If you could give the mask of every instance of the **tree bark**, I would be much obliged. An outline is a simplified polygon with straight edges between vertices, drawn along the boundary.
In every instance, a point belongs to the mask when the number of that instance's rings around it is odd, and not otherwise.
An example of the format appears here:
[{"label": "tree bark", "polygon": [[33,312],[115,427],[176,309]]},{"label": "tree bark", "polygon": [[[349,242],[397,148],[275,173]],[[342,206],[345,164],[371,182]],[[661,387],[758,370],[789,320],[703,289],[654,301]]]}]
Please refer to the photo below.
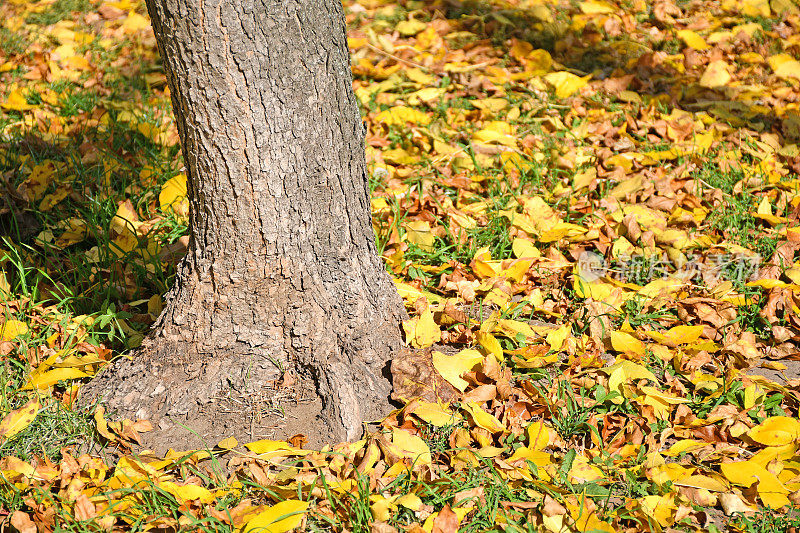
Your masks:
[{"label": "tree bark", "polygon": [[321,404],[320,421],[334,439],[353,439],[360,435],[363,421],[386,414],[390,387],[386,362],[401,348],[400,325],[405,310],[376,250],[370,215],[370,202],[364,153],[364,128],[353,91],[341,0],[146,0],[167,76],[185,160],[190,208],[190,245],[164,310],[141,349],[132,359],[118,361],[84,388],[86,399],[102,398],[122,417],[193,419],[202,408],[212,413],[217,397],[231,394],[275,394],[277,383],[288,371],[313,382]]}]

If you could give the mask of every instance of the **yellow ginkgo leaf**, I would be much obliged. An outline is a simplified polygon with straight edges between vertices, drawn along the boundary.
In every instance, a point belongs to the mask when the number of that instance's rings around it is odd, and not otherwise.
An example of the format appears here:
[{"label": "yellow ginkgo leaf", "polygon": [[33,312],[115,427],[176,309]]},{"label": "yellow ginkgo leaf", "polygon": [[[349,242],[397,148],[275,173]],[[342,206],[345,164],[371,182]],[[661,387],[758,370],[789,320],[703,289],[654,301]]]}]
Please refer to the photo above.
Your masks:
[{"label": "yellow ginkgo leaf", "polygon": [[691,30],[680,30],[676,33],[678,37],[685,42],[688,47],[697,50],[705,50],[711,47],[706,42],[700,35],[695,32]]},{"label": "yellow ginkgo leaf", "polygon": [[28,104],[20,89],[17,89],[10,92],[8,95],[5,103],[0,103],[0,108],[10,111],[23,111],[33,109],[35,106]]},{"label": "yellow ginkgo leaf", "polygon": [[23,322],[11,319],[0,324],[0,341],[10,341],[21,335],[23,335],[28,332],[28,326]]},{"label": "yellow ginkgo leaf", "polygon": [[557,98],[566,98],[574,94],[587,85],[591,75],[580,77],[571,73],[563,71],[548,73],[543,78],[554,87]]},{"label": "yellow ginkgo leaf", "polygon": [[800,438],[800,421],[794,418],[782,416],[775,416],[767,419],[759,425],[751,429],[747,433],[748,437],[761,444],[768,446],[781,446],[792,443]]},{"label": "yellow ginkgo leaf", "polygon": [[437,351],[433,351],[432,358],[433,366],[442,377],[457,389],[462,392],[468,387],[468,382],[460,377],[465,373],[471,370],[477,365],[484,361],[484,356],[478,351],[471,349],[465,349],[452,356],[447,355]]},{"label": "yellow ginkgo leaf", "polygon": [[294,500],[287,500],[277,504],[258,514],[249,521],[242,529],[242,533],[284,533],[298,527],[301,523],[303,517],[309,505],[309,502]]},{"label": "yellow ginkgo leaf", "polygon": [[409,458],[414,466],[431,464],[432,458],[430,450],[427,444],[419,437],[403,429],[395,428],[392,433],[392,443],[394,450],[401,457]]},{"label": "yellow ginkgo leaf", "polygon": [[461,404],[467,412],[472,416],[473,420],[477,426],[487,430],[491,433],[501,433],[507,428],[495,417],[481,408],[477,402],[466,402]]},{"label": "yellow ginkgo leaf", "polygon": [[710,62],[700,79],[699,83],[702,87],[711,88],[716,88],[725,86],[731,81],[730,67],[723,59]]},{"label": "yellow ginkgo leaf", "polygon": [[22,431],[30,425],[36,417],[41,406],[38,398],[34,398],[21,407],[8,413],[0,422],[0,443],[9,439]]},{"label": "yellow ginkgo leaf", "polygon": [[402,323],[406,336],[407,341],[415,348],[426,348],[441,340],[441,330],[434,320],[433,315],[430,309],[426,309],[418,318],[414,318],[407,320]]},{"label": "yellow ginkgo leaf", "polygon": [[626,353],[632,353],[638,355],[645,355],[645,345],[638,339],[627,333],[619,331],[613,331],[610,335],[612,346],[616,351]]},{"label": "yellow ginkgo leaf", "polygon": [[173,212],[178,216],[185,217],[188,213],[187,188],[187,179],[185,174],[178,174],[164,183],[159,194],[159,202],[162,212],[166,213]]}]

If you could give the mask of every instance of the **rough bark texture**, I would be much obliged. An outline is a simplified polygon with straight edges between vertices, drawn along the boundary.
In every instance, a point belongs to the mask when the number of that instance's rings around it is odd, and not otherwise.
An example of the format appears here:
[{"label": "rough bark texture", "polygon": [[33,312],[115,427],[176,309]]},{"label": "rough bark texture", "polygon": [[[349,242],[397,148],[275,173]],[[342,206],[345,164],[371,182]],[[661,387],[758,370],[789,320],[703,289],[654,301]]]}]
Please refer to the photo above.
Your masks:
[{"label": "rough bark texture", "polygon": [[401,346],[399,324],[405,311],[377,254],[370,219],[369,196],[363,146],[364,130],[353,91],[343,14],[340,0],[147,0],[148,7],[168,78],[187,169],[191,235],[190,246],[164,311],[141,350],[132,359],[119,361],[86,387],[86,398],[101,397],[123,417],[193,419],[202,408],[211,413],[220,395],[272,392],[287,369],[314,381],[321,404],[320,421],[334,438],[352,439],[360,435],[362,421],[384,414],[390,389],[386,363]]}]

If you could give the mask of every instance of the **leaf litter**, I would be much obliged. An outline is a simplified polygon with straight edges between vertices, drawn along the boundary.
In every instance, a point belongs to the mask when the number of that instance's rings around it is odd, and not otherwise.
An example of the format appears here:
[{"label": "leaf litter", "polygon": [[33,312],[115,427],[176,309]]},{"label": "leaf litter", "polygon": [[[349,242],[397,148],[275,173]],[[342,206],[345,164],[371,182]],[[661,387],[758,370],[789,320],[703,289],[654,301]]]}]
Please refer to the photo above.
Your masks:
[{"label": "leaf litter", "polygon": [[[360,441],[305,450],[305,436],[244,443],[228,438],[205,450],[171,450],[163,457],[134,450],[149,421],[108,421],[101,406],[85,414],[71,410],[81,385],[122,350],[136,346],[157,316],[187,239],[186,185],[164,76],[143,4],[138,1],[10,1],[0,7],[0,184],[7,193],[0,207],[0,350],[3,360],[0,412],[0,523],[25,533],[78,527],[96,530],[173,530],[528,531],[687,531],[746,528],[774,512],[796,528],[791,508],[800,505],[798,330],[800,315],[800,148],[800,10],[790,0],[642,1],[345,1],[355,89],[366,119],[373,221],[379,248],[410,314],[402,329],[415,354],[393,363],[395,396],[403,404]],[[104,443],[111,455],[84,454],[74,440],[50,436],[70,433]]]}]

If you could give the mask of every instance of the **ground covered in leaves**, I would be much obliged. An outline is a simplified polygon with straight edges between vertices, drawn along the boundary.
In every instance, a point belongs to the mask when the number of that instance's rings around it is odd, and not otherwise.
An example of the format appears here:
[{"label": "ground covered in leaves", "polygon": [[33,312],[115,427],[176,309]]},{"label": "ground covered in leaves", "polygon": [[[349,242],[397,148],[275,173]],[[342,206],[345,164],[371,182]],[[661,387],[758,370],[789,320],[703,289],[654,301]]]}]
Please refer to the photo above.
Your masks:
[{"label": "ground covered in leaves", "polygon": [[[110,359],[137,345],[157,314],[187,241],[185,179],[164,76],[142,1],[10,0],[0,5],[0,371],[0,527],[23,532],[126,530],[281,531],[291,530],[406,531],[795,531],[800,525],[799,393],[800,273],[800,12],[792,0],[671,0],[346,1],[355,89],[368,125],[367,147],[377,242],[412,318],[403,326],[419,356],[395,363],[395,394],[405,405],[361,441],[306,451],[302,434],[284,441],[208,443],[208,450],[133,455],[129,451],[148,421],[109,422],[101,408],[79,409],[74,404],[81,386]],[[85,454],[87,440],[104,445],[103,454]]]}]

